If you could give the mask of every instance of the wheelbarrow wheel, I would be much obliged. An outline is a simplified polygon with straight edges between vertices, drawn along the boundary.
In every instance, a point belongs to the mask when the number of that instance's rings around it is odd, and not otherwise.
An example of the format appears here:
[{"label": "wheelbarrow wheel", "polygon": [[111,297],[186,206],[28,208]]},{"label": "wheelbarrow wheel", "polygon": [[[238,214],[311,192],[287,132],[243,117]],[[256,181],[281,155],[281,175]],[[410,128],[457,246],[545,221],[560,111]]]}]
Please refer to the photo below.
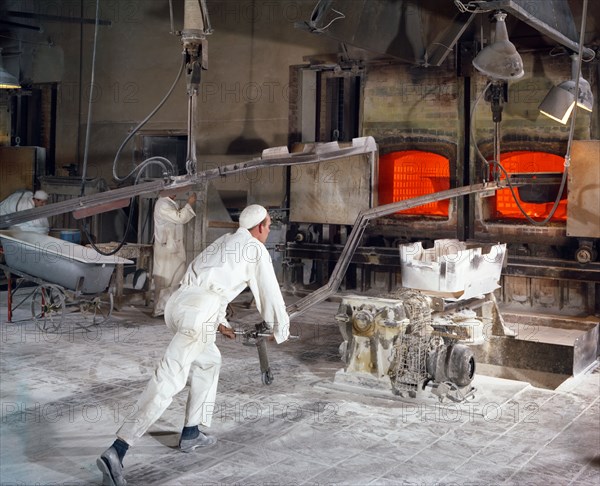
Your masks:
[{"label": "wheelbarrow wheel", "polygon": [[107,296],[97,296],[90,300],[85,301],[80,304],[80,311],[84,318],[80,323],[80,327],[87,328],[105,323],[111,317],[114,305],[114,300],[112,292],[108,292]]},{"label": "wheelbarrow wheel", "polygon": [[47,284],[45,285],[39,285],[34,291],[32,296],[31,305],[32,317],[40,331],[45,332],[56,332],[60,329],[63,320],[65,303],[65,295],[63,289],[55,285]]}]

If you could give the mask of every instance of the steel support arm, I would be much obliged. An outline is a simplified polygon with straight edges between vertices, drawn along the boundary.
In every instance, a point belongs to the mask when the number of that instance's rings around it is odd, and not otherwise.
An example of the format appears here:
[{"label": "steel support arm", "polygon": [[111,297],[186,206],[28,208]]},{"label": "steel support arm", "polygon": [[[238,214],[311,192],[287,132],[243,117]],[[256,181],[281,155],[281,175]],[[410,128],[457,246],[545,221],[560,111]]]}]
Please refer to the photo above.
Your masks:
[{"label": "steel support arm", "polygon": [[277,147],[264,150],[262,156],[245,162],[237,163],[203,171],[187,176],[174,177],[167,181],[157,180],[120,188],[96,194],[63,201],[36,208],[0,216],[0,229],[35,219],[73,212],[75,217],[83,217],[111,210],[117,207],[123,207],[123,200],[144,194],[154,193],[171,194],[183,191],[204,180],[210,180],[251,170],[269,167],[307,164],[316,163],[357,155],[368,155],[372,158],[377,150],[375,140],[371,137],[354,138],[351,146],[341,148],[337,142],[312,144],[306,146],[303,152],[289,154],[287,147]]},{"label": "steel support arm", "polygon": [[336,292],[340,285],[356,249],[359,245],[365,230],[371,220],[422,205],[447,199],[503,188],[506,184],[502,181],[498,183],[487,183],[465,186],[388,204],[363,211],[358,216],[354,224],[352,231],[332,272],[328,283],[286,308],[291,320],[300,315],[313,306],[325,300],[331,295]]}]

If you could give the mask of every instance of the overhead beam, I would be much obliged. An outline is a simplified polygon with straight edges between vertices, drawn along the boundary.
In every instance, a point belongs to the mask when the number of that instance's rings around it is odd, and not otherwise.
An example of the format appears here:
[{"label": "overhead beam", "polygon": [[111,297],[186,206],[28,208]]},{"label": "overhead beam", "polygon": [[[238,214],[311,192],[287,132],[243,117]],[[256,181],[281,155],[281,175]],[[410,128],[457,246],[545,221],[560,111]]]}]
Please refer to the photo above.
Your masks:
[{"label": "overhead beam", "polygon": [[77,212],[77,214],[96,214],[104,208],[109,208],[111,202],[151,193],[172,194],[184,191],[197,183],[248,171],[269,167],[309,164],[364,154],[369,155],[374,163],[374,154],[377,150],[377,146],[373,137],[354,138],[349,147],[340,147],[338,142],[306,144],[303,152],[289,154],[287,147],[277,147],[264,150],[262,156],[248,161],[232,164],[203,171],[193,175],[173,177],[167,180],[157,180],[133,185],[82,197],[67,200],[40,207],[8,214],[0,216],[0,228],[7,228],[13,225],[40,218],[49,217],[70,212]]},{"label": "overhead beam", "polygon": [[445,61],[447,57],[454,48],[456,44],[477,14],[470,12],[464,12],[456,15],[452,21],[451,26],[440,34],[427,50],[428,64],[434,66],[439,66]]},{"label": "overhead beam", "polygon": [[[38,13],[14,11],[10,10],[5,13],[9,16],[23,18],[60,22],[68,23],[91,24],[96,24],[96,19],[91,18],[71,17]],[[109,20],[98,19],[98,25],[107,26],[111,26],[112,22]]]},{"label": "overhead beam", "polygon": [[1,21],[0,19],[0,24],[5,25],[12,26],[10,27],[20,28],[37,31],[37,32],[41,32],[42,30],[40,27],[36,26],[29,25],[2,19]]},{"label": "overhead beam", "polygon": [[[565,47],[574,52],[579,52],[579,42],[568,37],[564,34],[532,14],[514,0],[491,0],[479,3],[478,8],[482,10],[495,9],[499,9],[504,10],[532,27],[542,34],[554,40]],[[583,55],[586,59],[595,57],[595,52],[591,49],[584,47],[583,48]]]}]

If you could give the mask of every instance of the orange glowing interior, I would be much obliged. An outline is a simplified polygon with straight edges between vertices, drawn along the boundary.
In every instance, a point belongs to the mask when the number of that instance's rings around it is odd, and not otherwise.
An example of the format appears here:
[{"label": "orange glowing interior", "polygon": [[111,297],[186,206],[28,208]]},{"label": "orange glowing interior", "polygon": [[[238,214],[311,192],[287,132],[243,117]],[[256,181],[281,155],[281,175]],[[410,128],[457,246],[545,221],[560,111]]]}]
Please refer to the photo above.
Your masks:
[{"label": "orange glowing interior", "polygon": [[[449,168],[449,160],[445,157],[434,153],[415,150],[395,152],[380,156],[379,161],[379,204],[381,205],[404,200],[449,189],[450,185]],[[449,205],[449,200],[442,200],[399,212],[396,214],[424,215],[443,216],[448,217]]]},{"label": "orange glowing interior", "polygon": [[[564,171],[564,158],[560,156],[541,152],[515,151],[502,154],[500,158],[502,165],[509,174],[525,173],[529,174],[550,172],[560,174]],[[494,219],[515,219],[524,220],[525,216],[520,211],[509,189],[504,189],[496,192],[495,203]],[[532,203],[523,202],[519,197],[517,189],[515,191],[519,202],[528,215],[533,218],[546,218],[553,207],[554,202]],[[566,221],[566,210],[567,202],[564,198],[559,204],[556,211],[550,221]],[[566,197],[566,188],[562,196]],[[503,173],[501,179],[505,178]]]}]

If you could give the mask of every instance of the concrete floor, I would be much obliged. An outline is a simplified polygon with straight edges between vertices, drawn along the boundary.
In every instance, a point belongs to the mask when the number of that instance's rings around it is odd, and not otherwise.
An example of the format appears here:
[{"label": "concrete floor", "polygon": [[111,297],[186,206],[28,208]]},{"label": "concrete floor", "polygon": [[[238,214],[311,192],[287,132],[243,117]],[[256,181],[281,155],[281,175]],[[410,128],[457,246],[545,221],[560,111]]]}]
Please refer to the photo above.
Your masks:
[{"label": "concrete floor", "polygon": [[[128,485],[242,485],[246,486],[406,484],[421,485],[446,484],[465,485],[526,484],[599,486],[600,482],[600,375],[597,371],[565,381],[555,390],[536,388],[524,382],[477,375],[474,382],[477,390],[473,401],[459,405],[428,398],[413,400],[342,391],[332,384],[335,372],[343,367],[337,354],[341,338],[333,319],[338,303],[325,303],[293,324],[293,332],[301,338],[279,345],[268,345],[276,381],[268,387],[261,384],[256,348],[243,346],[241,341],[217,340],[224,359],[211,434],[219,438],[216,446],[187,455],[176,450],[187,392],[182,392],[155,425],[128,453],[124,462]],[[150,319],[148,309],[129,307],[114,315],[112,320],[86,332],[79,327],[80,313],[65,316],[59,333],[41,333],[31,321],[6,324],[6,294],[2,294],[1,363],[0,485],[52,484],[85,485],[101,484],[101,475],[95,464],[96,458],[114,440],[114,432],[126,418],[171,337],[161,319]],[[233,322],[255,323],[259,319],[256,313],[237,308]],[[28,317],[25,310],[13,318]]]}]

